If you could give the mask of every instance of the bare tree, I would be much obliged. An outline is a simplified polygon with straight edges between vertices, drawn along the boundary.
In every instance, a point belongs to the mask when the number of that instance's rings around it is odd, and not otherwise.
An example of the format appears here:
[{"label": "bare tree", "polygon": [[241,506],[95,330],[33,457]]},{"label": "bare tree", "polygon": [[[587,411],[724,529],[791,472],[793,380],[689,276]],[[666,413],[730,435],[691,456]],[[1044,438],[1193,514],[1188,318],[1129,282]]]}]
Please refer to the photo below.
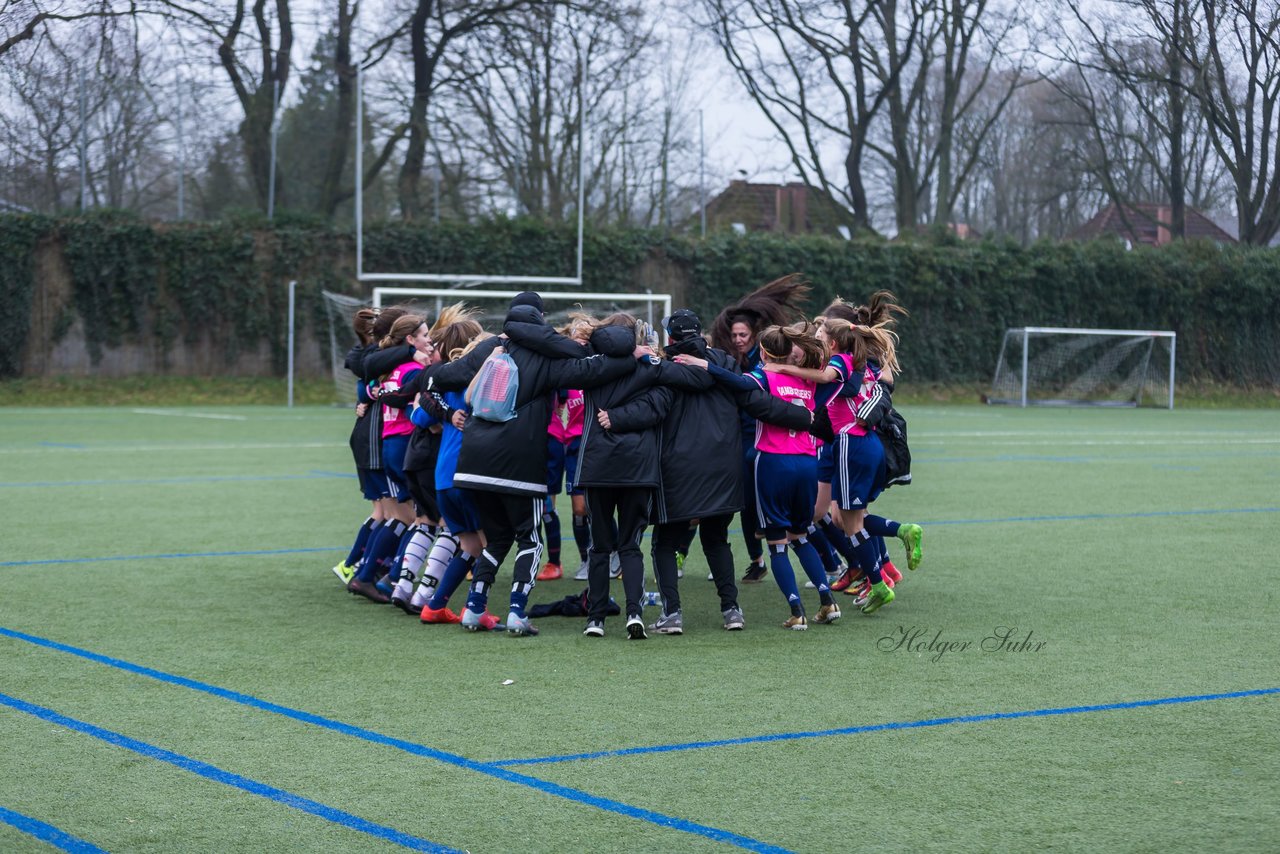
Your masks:
[{"label": "bare tree", "polygon": [[1199,0],[1201,17],[1181,54],[1195,77],[1195,92],[1207,117],[1210,139],[1232,178],[1240,240],[1249,244],[1266,245],[1280,232],[1280,3],[1270,0]]},{"label": "bare tree", "polygon": [[96,18],[131,17],[137,14],[141,4],[136,0],[124,3],[107,0],[0,0],[0,56],[4,55],[16,46],[33,39],[46,30],[50,24],[81,21]]}]

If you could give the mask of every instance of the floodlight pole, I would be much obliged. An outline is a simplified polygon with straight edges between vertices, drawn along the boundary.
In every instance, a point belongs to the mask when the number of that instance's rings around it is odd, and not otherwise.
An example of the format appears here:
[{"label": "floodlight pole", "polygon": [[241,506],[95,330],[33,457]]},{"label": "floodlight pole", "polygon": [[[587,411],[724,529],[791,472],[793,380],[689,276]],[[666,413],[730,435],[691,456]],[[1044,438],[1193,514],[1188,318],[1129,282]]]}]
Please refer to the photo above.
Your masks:
[{"label": "floodlight pole", "polygon": [[586,126],[587,108],[585,87],[586,71],[589,66],[584,63],[584,73],[580,82],[580,120],[578,174],[578,221],[576,277],[579,283],[583,282],[584,257],[583,238],[583,233],[585,214],[585,174]]},{"label": "floodlight pole", "polygon": [[355,107],[356,137],[355,142],[356,147],[355,192],[354,204],[356,227],[356,261],[357,281],[361,280],[363,276],[363,124],[362,81],[363,65],[357,63]]},{"label": "floodlight pole", "polygon": [[291,280],[288,284],[288,298],[287,371],[288,375],[287,388],[287,407],[292,408],[294,404],[295,339],[296,301],[296,294],[297,280]]},{"label": "floodlight pole", "polygon": [[703,110],[699,108],[699,186],[700,208],[700,237],[706,238],[706,195],[705,172],[705,143]]}]

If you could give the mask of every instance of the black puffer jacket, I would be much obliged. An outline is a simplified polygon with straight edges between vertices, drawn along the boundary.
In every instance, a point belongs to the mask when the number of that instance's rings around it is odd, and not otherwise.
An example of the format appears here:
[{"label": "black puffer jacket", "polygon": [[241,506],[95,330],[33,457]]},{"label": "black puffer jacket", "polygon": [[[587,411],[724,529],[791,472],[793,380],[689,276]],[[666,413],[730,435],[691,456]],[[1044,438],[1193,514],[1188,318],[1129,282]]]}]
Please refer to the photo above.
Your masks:
[{"label": "black puffer jacket", "polygon": [[[801,431],[809,429],[810,415],[809,410],[781,401],[760,388],[751,392],[735,391],[712,381],[708,390],[692,386],[678,386],[662,429],[662,496],[655,506],[655,521],[659,523],[680,521],[735,512],[744,507],[740,411],[754,419]],[[738,370],[736,360],[723,351],[708,347],[702,338],[668,346],[668,355],[679,352],[695,355],[730,371]],[[699,374],[710,381],[709,373],[700,369],[686,368]]]},{"label": "black puffer jacket", "polygon": [[[382,408],[375,403],[369,403],[363,416],[357,417],[350,438],[350,443],[356,467],[370,469],[382,469],[381,448]],[[346,356],[344,366],[355,375],[357,381],[362,384],[366,381],[364,373],[364,361],[368,355],[377,351],[377,343],[353,346]]]},{"label": "black puffer jacket", "polygon": [[555,388],[592,388],[633,372],[637,363],[628,350],[626,356],[584,356],[585,349],[545,326],[538,311],[528,306],[518,306],[510,311],[503,329],[506,338],[484,342],[463,359],[426,369],[427,383],[431,389],[464,389],[487,356],[500,342],[518,367],[516,418],[501,423],[468,417],[454,481],[460,487],[521,495],[545,496],[547,431]]},{"label": "black puffer jacket", "polygon": [[[584,415],[575,484],[585,487],[658,487],[661,483],[659,452],[661,438],[659,429],[672,399],[672,391],[662,386],[665,372],[683,372],[689,369],[653,358],[640,359],[635,372],[614,381],[584,392]],[[630,353],[635,347],[634,332],[624,327],[610,326],[596,330],[591,337],[592,351],[606,355]],[[597,413],[602,410],[608,413],[612,425],[606,431],[597,420]]]}]

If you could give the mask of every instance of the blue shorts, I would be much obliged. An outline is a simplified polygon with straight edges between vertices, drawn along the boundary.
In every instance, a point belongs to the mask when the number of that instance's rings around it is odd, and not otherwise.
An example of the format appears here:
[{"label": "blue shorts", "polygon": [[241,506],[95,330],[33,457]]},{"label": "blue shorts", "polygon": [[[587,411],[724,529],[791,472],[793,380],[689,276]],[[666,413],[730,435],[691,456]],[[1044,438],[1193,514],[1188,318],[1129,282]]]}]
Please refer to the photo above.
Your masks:
[{"label": "blue shorts", "polygon": [[574,437],[567,446],[553,438],[548,438],[547,489],[549,495],[560,494],[562,481],[568,495],[582,495],[582,490],[575,488],[574,480],[578,465],[578,453],[580,445],[580,437]]},{"label": "blue shorts", "polygon": [[462,488],[451,487],[437,491],[437,501],[441,515],[450,532],[455,535],[462,533],[478,532],[482,529],[479,514],[471,499]]},{"label": "blue shorts", "polygon": [[834,476],[832,480],[832,497],[841,509],[854,510],[863,509],[878,497],[884,486],[885,474],[884,450],[880,439],[873,434],[855,436],[845,433],[837,436],[834,448]]},{"label": "blue shorts", "polygon": [[375,501],[391,496],[383,470],[359,467],[357,471],[359,483],[363,496],[366,500]]},{"label": "blue shorts", "polygon": [[818,449],[817,466],[817,482],[831,484],[834,472],[834,464],[833,443],[828,443],[824,442]]},{"label": "blue shorts", "polygon": [[766,538],[772,540],[782,539],[785,532],[804,533],[812,523],[817,495],[817,463],[815,457],[805,454],[779,454],[762,452],[757,455],[754,475],[757,521]]},{"label": "blue shorts", "polygon": [[408,479],[403,469],[405,457],[409,441],[409,434],[384,437],[382,442],[383,468],[388,488],[388,497],[405,504],[412,499],[408,484]]}]

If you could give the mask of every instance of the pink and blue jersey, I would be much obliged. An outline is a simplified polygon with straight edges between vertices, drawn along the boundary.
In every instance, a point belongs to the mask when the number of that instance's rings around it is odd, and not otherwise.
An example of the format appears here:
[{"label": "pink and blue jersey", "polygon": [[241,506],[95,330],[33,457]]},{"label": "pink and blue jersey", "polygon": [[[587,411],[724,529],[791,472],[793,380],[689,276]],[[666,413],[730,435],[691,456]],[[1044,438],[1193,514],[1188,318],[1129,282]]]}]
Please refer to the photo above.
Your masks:
[{"label": "pink and blue jersey", "polygon": [[[394,436],[407,435],[413,432],[414,426],[406,410],[384,405],[383,414],[382,437],[386,438]],[[387,377],[381,384],[383,391],[398,391],[407,382],[410,375],[421,370],[422,366],[414,360],[402,364],[393,369]]]},{"label": "pink and blue jersey", "polygon": [[[815,456],[816,444],[813,436],[807,431],[791,430],[763,422],[756,422],[755,446],[758,451],[776,454],[802,455]],[[760,369],[748,375],[773,396],[793,404],[806,407],[810,412],[814,411],[816,383],[783,374]]]}]

